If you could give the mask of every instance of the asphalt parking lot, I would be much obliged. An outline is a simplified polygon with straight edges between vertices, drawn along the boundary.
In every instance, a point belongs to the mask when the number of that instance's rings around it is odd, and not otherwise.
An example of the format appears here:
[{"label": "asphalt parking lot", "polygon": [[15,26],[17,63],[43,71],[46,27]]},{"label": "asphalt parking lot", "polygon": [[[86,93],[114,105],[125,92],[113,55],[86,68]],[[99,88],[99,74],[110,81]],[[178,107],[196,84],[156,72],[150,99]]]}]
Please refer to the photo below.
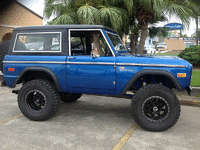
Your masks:
[{"label": "asphalt parking lot", "polygon": [[107,97],[88,95],[83,95],[76,103],[62,103],[58,113],[50,120],[43,122],[39,122],[31,121],[22,115],[18,107],[17,100],[17,95],[11,93],[12,90],[7,87],[0,87],[0,134],[1,139],[0,150],[10,150],[15,149],[26,150],[31,149],[40,150],[57,150],[55,149],[64,150],[115,150],[119,149],[126,150],[138,150],[136,149],[145,150],[153,150],[157,149],[162,150],[200,150],[200,107],[181,106],[181,115],[176,125],[167,131],[161,132],[149,132],[144,130],[137,126],[132,118],[130,108],[131,101],[128,99]]}]

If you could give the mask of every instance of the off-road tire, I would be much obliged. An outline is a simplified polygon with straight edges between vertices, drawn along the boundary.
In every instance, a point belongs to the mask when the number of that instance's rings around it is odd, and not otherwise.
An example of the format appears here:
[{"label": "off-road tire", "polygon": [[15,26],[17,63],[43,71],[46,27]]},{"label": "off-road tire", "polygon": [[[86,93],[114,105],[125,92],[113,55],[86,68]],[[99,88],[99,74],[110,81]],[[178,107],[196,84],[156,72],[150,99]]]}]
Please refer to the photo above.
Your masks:
[{"label": "off-road tire", "polygon": [[175,94],[168,88],[162,85],[158,84],[150,84],[140,88],[134,95],[131,103],[132,115],[136,123],[141,127],[146,130],[151,131],[155,131],[157,132],[164,131],[172,127],[177,121],[180,115],[180,110],[181,112],[179,101]]},{"label": "off-road tire", "polygon": [[0,45],[0,70],[3,74],[3,61],[5,56],[8,52],[9,48],[9,45],[10,41],[3,41],[5,42],[1,42]]},{"label": "off-road tire", "polygon": [[75,93],[62,93],[61,95],[61,99],[64,103],[65,102],[71,103],[76,101],[84,94]]},{"label": "off-road tire", "polygon": [[[23,85],[19,92],[18,97],[18,104],[20,109],[24,116],[25,116],[31,120],[38,121],[44,121],[49,119],[50,118],[57,112],[61,102],[60,98],[60,94],[57,91],[55,87],[51,82],[46,80],[37,79],[28,82]],[[41,102],[36,103],[36,99]],[[43,104],[43,106],[39,106]]]}]

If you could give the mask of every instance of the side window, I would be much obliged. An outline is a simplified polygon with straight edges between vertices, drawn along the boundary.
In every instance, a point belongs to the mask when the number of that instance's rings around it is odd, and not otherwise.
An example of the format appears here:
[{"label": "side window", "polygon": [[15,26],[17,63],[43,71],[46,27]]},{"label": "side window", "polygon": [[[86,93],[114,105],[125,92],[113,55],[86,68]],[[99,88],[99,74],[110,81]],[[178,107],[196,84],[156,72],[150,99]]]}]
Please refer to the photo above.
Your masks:
[{"label": "side window", "polygon": [[71,50],[74,55],[86,55],[86,37],[85,37],[79,36],[81,37],[71,37],[70,41],[71,39]]},{"label": "side window", "polygon": [[57,52],[61,51],[60,44],[61,46],[60,39],[60,33],[44,33],[36,34],[38,33],[34,33],[32,34],[18,34],[17,37],[14,49],[14,52],[44,52],[42,51],[51,52]]},{"label": "side window", "polygon": [[71,55],[73,56],[88,55],[106,56],[112,56],[111,50],[110,50],[109,46],[108,46],[106,41],[100,31],[71,31],[70,44]]}]

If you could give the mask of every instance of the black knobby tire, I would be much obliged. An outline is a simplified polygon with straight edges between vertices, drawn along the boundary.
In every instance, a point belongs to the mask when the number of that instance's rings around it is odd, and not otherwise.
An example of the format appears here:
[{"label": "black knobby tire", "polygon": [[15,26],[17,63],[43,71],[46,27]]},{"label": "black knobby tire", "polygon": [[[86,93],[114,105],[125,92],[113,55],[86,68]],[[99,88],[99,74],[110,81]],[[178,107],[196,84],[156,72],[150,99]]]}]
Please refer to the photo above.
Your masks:
[{"label": "black knobby tire", "polygon": [[37,79],[35,80],[30,81],[23,85],[19,92],[18,97],[18,104],[20,109],[24,116],[25,116],[31,120],[38,121],[42,121],[46,120],[50,118],[57,112],[61,102],[60,98],[60,94],[57,91],[55,87],[51,82],[46,80]]},{"label": "black knobby tire", "polygon": [[83,94],[75,93],[62,93],[61,96],[61,100],[64,102],[69,102],[69,103],[77,101]]},{"label": "black knobby tire", "polygon": [[1,42],[0,45],[0,70],[3,74],[3,61],[5,56],[8,52],[9,48],[9,45],[10,41],[3,41],[5,42]]},{"label": "black knobby tire", "polygon": [[132,111],[132,115],[137,124],[144,129],[150,131],[156,131],[158,132],[166,130],[172,127],[177,121],[180,115],[180,110],[181,112],[179,101],[175,94],[169,89],[166,87],[162,85],[156,84],[149,84],[139,89],[135,94],[132,99],[131,107]]}]

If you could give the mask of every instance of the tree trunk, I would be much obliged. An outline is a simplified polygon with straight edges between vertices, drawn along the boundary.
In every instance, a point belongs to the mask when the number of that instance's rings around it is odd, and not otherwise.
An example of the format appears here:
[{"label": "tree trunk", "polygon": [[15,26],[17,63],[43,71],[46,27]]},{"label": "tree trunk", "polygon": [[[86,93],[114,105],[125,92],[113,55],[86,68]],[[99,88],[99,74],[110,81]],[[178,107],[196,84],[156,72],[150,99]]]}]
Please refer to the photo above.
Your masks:
[{"label": "tree trunk", "polygon": [[196,45],[198,45],[198,16],[197,14],[196,21]]},{"label": "tree trunk", "polygon": [[142,23],[141,26],[141,33],[140,40],[137,52],[137,54],[143,54],[144,46],[147,34],[148,26],[148,22],[144,22],[146,23]]},{"label": "tree trunk", "polygon": [[134,33],[130,35],[130,44],[131,54],[136,53],[136,50],[135,49],[139,35],[138,36],[138,32],[136,33]]}]

